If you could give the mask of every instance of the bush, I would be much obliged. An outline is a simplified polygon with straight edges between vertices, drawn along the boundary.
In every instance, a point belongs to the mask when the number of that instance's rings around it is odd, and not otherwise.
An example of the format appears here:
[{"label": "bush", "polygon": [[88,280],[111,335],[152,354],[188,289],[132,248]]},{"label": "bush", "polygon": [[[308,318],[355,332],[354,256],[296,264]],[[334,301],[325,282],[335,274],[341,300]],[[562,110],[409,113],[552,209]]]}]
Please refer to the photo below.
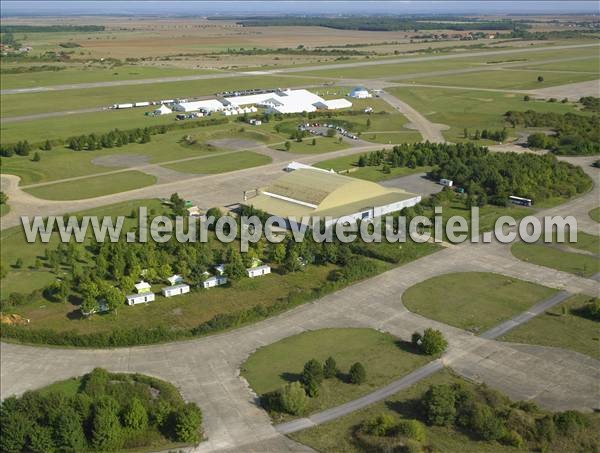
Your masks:
[{"label": "bush", "polygon": [[433,355],[438,354],[444,352],[448,344],[443,335],[439,330],[434,330],[429,328],[424,331],[423,336],[421,340],[420,349],[423,353],[429,355]]},{"label": "bush", "polygon": [[500,439],[501,443],[518,448],[521,448],[524,444],[524,443],[523,439],[519,433],[513,430],[510,431],[505,433],[503,437]]},{"label": "bush", "polygon": [[446,426],[450,425],[454,422],[456,415],[455,403],[456,399],[455,391],[448,385],[432,385],[425,394],[422,400],[422,405],[425,418],[430,425]]},{"label": "bush", "polygon": [[283,387],[280,391],[280,400],[281,408],[283,411],[293,415],[299,415],[303,413],[306,408],[307,402],[307,398],[306,393],[301,383],[296,381]]},{"label": "bush", "polygon": [[305,363],[301,379],[304,384],[308,386],[311,381],[313,381],[318,384],[322,382],[324,376],[323,372],[323,368],[320,362],[316,359],[312,359]]},{"label": "bush", "polygon": [[142,430],[146,428],[148,423],[148,417],[147,412],[145,408],[139,399],[134,397],[129,404],[125,411],[123,415],[124,426],[136,430]]},{"label": "bush", "polygon": [[554,418],[555,425],[558,432],[566,436],[575,437],[579,431],[583,428],[587,426],[587,420],[583,414],[579,412],[571,410],[556,414]]},{"label": "bush", "polygon": [[425,427],[422,423],[417,420],[401,420],[397,426],[397,432],[401,435],[419,442],[424,442],[426,438],[426,432]]},{"label": "bush", "polygon": [[365,382],[366,378],[366,371],[364,367],[360,362],[355,362],[351,367],[349,371],[349,376],[350,382],[354,384],[359,385]]},{"label": "bush", "polygon": [[200,440],[200,426],[202,422],[202,414],[199,408],[194,403],[187,403],[184,407],[179,409],[175,412],[174,423],[174,429],[175,439],[180,442],[192,443],[197,444]]},{"label": "bush", "polygon": [[504,427],[502,419],[495,414],[492,408],[486,405],[480,404],[476,404],[471,417],[470,428],[481,436],[485,440],[491,441],[492,440],[497,440],[502,437],[505,433]]},{"label": "bush", "polygon": [[333,357],[330,356],[325,362],[325,364],[323,370],[323,374],[324,378],[332,378],[336,376],[337,374],[337,366],[336,362]]},{"label": "bush", "polygon": [[376,436],[383,436],[390,435],[396,426],[396,419],[392,415],[388,414],[379,414],[368,419],[363,422],[361,426],[361,429],[364,433]]}]

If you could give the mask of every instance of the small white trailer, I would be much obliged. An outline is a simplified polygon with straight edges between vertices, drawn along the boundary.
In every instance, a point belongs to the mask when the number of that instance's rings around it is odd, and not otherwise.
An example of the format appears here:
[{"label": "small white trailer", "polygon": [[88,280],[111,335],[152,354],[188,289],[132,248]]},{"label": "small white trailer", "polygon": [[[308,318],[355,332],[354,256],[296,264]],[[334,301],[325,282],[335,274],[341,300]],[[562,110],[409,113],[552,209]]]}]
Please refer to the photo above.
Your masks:
[{"label": "small white trailer", "polygon": [[453,185],[453,181],[451,180],[442,178],[441,180],[440,178],[439,184],[440,184],[447,187],[452,187]]},{"label": "small white trailer", "polygon": [[144,101],[142,102],[138,102],[134,103],[134,107],[145,107],[150,105],[150,102]]},{"label": "small white trailer", "polygon": [[133,108],[133,104],[131,103],[125,103],[121,104],[114,104],[113,107],[115,109],[122,109]]}]

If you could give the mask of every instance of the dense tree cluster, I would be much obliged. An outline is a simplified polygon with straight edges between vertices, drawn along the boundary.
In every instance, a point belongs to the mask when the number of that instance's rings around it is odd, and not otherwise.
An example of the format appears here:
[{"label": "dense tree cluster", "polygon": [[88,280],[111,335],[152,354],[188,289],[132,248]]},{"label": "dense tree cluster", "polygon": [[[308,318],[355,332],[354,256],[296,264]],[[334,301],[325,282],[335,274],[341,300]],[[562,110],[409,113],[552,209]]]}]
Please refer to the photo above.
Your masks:
[{"label": "dense tree cluster", "polygon": [[600,113],[600,98],[597,97],[588,96],[580,98],[579,103],[583,105],[584,109],[584,110],[593,112]]},{"label": "dense tree cluster", "polygon": [[358,167],[371,166],[382,166],[415,168],[419,166],[435,166],[429,175],[436,180],[443,178],[452,180],[455,186],[462,187],[468,195],[479,200],[482,205],[488,203],[506,205],[509,195],[515,195],[537,200],[542,200],[556,196],[569,196],[586,191],[592,184],[581,168],[557,160],[554,156],[548,155],[542,156],[530,154],[502,153],[493,153],[484,148],[470,143],[462,144],[444,144],[419,143],[399,145],[390,150],[376,151],[360,156],[357,163]]},{"label": "dense tree cluster", "polygon": [[147,143],[151,141],[151,136],[149,128],[140,129],[139,128],[131,131],[121,131],[116,129],[103,134],[95,134],[83,135],[67,139],[67,146],[71,149],[75,151],[87,150],[92,151],[104,148],[120,147],[132,143]]},{"label": "dense tree cluster", "polygon": [[29,155],[32,148],[28,141],[24,140],[13,144],[0,145],[0,156],[5,157],[10,157],[14,155],[25,156]]},{"label": "dense tree cluster", "polygon": [[474,388],[459,384],[447,385],[432,385],[421,399],[422,413],[423,419],[430,425],[448,426],[468,432],[473,438],[488,441],[495,441],[519,448],[525,445],[534,449],[547,447],[559,436],[568,438],[573,450],[585,450],[592,447],[595,441],[578,435],[589,429],[590,421],[586,415],[573,411],[551,414],[541,410],[532,402],[521,402],[513,403],[505,396],[484,386],[478,386]]},{"label": "dense tree cluster", "polygon": [[570,113],[562,114],[548,112],[544,113],[529,110],[525,112],[508,111],[505,115],[506,121],[514,126],[545,128],[551,129],[556,135],[533,134],[529,137],[528,144],[533,147],[550,149],[554,154],[583,155],[600,153],[600,120],[597,115],[587,116]]},{"label": "dense tree cluster", "polygon": [[21,398],[9,397],[2,402],[0,417],[1,432],[0,449],[6,453],[29,452],[47,453],[57,451],[111,451],[148,447],[161,438],[176,442],[196,444],[201,440],[202,413],[194,403],[185,404],[175,387],[157,379],[137,374],[114,374],[97,368],[82,378],[78,390],[72,395],[62,390],[26,392]]}]

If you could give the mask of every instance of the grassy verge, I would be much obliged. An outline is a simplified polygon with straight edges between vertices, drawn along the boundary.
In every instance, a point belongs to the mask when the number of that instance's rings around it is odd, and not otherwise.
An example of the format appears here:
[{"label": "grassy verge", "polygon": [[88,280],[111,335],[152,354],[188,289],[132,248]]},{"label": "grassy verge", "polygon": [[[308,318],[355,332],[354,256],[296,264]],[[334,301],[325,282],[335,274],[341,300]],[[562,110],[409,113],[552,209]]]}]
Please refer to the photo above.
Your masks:
[{"label": "grassy verge", "polygon": [[422,139],[420,133],[411,131],[398,131],[396,132],[369,132],[361,134],[360,139],[375,143],[386,144],[394,145],[392,144],[413,143],[420,142]]},{"label": "grassy verge", "polygon": [[597,222],[599,222],[600,224],[600,207],[596,207],[589,212],[590,217]]},{"label": "grassy verge", "polygon": [[415,285],[407,290],[402,297],[403,304],[411,311],[428,318],[463,329],[475,332],[482,332],[526,310],[531,306],[549,297],[556,292],[555,290],[539,285],[492,273],[453,273],[429,279]]},{"label": "grassy verge", "polygon": [[[336,139],[327,137],[319,137],[315,138],[315,145],[312,144],[313,138],[311,137],[306,137],[300,142],[289,140],[290,146],[289,153],[306,154],[317,154],[340,150],[348,147],[349,145],[344,142],[340,143]],[[270,146],[270,148],[279,151],[288,151],[286,148],[284,142],[276,145]]]},{"label": "grassy verge", "polygon": [[173,170],[187,173],[210,174],[214,174],[234,171],[268,164],[273,160],[268,156],[249,151],[241,151],[234,153],[227,154],[220,156],[216,156],[195,160],[173,164],[164,165],[164,167]]},{"label": "grassy verge", "polygon": [[157,181],[155,177],[138,171],[128,171],[110,175],[90,177],[83,180],[71,181],[26,189],[28,193],[42,199],[53,200],[74,200],[90,198],[117,193],[123,192],[148,186],[153,184]]},{"label": "grassy verge", "polygon": [[358,167],[358,158],[365,153],[358,153],[356,154],[322,161],[315,164],[316,167],[326,169],[332,169],[336,172],[346,174],[353,177],[370,181],[380,181],[408,175],[416,173],[428,172],[432,167],[418,167],[414,168],[404,167],[397,167],[391,168],[389,173],[383,172],[383,166],[375,167]]},{"label": "grassy verge", "polygon": [[[356,453],[368,451],[420,451],[452,453],[474,452],[481,453],[499,453],[521,451],[526,448],[531,451],[538,451],[540,443],[551,451],[571,451],[576,447],[586,449],[585,445],[594,445],[598,439],[597,431],[600,420],[596,415],[589,415],[589,425],[573,436],[561,434],[552,437],[550,446],[545,440],[538,441],[527,439],[521,449],[500,444],[496,441],[483,440],[480,435],[452,425],[448,426],[425,425],[425,439],[418,444],[412,443],[413,449],[401,446],[407,439],[397,435],[378,437],[359,435],[358,429],[364,421],[383,414],[395,421],[406,420],[423,420],[423,413],[420,403],[426,391],[433,385],[442,385],[459,386],[463,391],[472,394],[479,403],[490,407],[495,404],[497,410],[507,410],[516,420],[516,430],[522,432],[537,419],[547,416],[547,412],[514,403],[511,408],[505,397],[484,386],[478,386],[455,375],[447,368],[382,401],[324,424],[289,435],[294,440],[322,452],[341,452]],[[537,434],[533,433],[528,437],[535,438]]]},{"label": "grassy verge", "polygon": [[599,323],[583,315],[582,308],[592,300],[589,296],[581,295],[575,295],[554,308],[518,327],[501,338],[501,340],[505,341],[563,348],[579,352],[600,360],[600,340]]},{"label": "grassy verge", "polygon": [[[395,380],[428,362],[432,358],[416,353],[410,344],[388,334],[369,329],[343,328],[341,329],[326,329],[308,332],[293,336],[259,349],[243,364],[241,374],[248,381],[255,392],[260,395],[277,390],[287,383],[299,380],[305,363],[313,358],[323,363],[330,356],[334,358],[340,371],[337,377],[324,380],[320,387],[318,396],[310,398],[306,413],[311,413],[323,410],[357,398]],[[346,373],[354,362],[362,362],[368,374],[365,383],[358,385],[347,382]],[[287,420],[293,416],[278,414],[272,414],[277,421]]]},{"label": "grassy verge", "polygon": [[538,243],[528,244],[519,242],[512,245],[511,250],[512,254],[520,260],[585,277],[589,277],[600,272],[600,260],[596,257],[575,253],[566,252],[548,245]]}]

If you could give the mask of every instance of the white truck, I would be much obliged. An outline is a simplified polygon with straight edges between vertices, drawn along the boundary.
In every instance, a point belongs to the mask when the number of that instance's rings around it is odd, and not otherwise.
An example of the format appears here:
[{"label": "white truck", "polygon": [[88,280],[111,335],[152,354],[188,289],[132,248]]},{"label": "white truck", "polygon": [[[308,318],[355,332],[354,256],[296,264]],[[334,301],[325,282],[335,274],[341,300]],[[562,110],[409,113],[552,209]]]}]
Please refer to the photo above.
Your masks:
[{"label": "white truck", "polygon": [[124,103],[122,104],[115,104],[111,107],[115,109],[120,109],[133,108],[133,104],[131,103]]},{"label": "white truck", "polygon": [[444,178],[440,179],[439,184],[440,184],[447,187],[452,187],[453,185],[453,181],[448,179],[442,179]]},{"label": "white truck", "polygon": [[142,102],[138,102],[134,103],[134,107],[145,107],[150,105],[150,102],[144,101]]}]

